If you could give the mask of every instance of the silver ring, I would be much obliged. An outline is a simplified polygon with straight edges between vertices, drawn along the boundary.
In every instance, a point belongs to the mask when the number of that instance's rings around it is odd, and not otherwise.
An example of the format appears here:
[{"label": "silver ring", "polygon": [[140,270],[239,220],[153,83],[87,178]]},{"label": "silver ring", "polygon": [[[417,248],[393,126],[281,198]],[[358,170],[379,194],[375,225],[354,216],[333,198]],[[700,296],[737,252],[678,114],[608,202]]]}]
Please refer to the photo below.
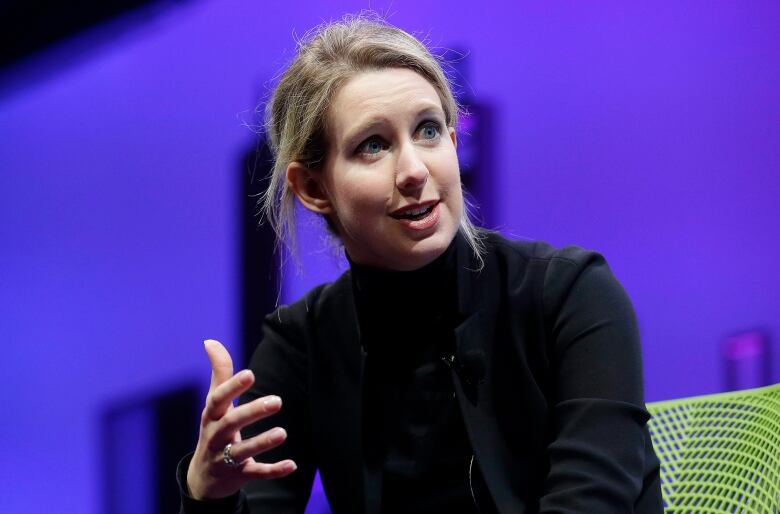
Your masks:
[{"label": "silver ring", "polygon": [[232,468],[237,468],[241,464],[235,460],[231,454],[232,443],[228,443],[223,450],[223,462],[228,466]]}]

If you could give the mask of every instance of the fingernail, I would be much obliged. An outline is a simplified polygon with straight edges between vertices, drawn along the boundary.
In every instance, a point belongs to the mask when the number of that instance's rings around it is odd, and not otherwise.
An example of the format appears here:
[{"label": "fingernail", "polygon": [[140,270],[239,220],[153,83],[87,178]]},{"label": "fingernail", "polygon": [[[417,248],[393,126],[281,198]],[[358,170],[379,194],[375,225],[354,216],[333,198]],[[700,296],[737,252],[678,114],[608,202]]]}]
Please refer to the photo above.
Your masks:
[{"label": "fingernail", "polygon": [[275,408],[281,405],[281,400],[282,399],[277,396],[272,396],[270,397],[265,399],[263,403],[266,408]]},{"label": "fingernail", "polygon": [[252,372],[249,370],[245,370],[239,373],[239,381],[244,385],[250,382],[252,378]]},{"label": "fingernail", "polygon": [[285,471],[294,471],[297,469],[297,465],[292,461],[287,461],[289,462],[286,462],[284,467]]},{"label": "fingernail", "polygon": [[276,443],[280,442],[284,439],[286,434],[285,434],[284,430],[280,428],[275,428],[271,433],[269,438],[272,443]]}]

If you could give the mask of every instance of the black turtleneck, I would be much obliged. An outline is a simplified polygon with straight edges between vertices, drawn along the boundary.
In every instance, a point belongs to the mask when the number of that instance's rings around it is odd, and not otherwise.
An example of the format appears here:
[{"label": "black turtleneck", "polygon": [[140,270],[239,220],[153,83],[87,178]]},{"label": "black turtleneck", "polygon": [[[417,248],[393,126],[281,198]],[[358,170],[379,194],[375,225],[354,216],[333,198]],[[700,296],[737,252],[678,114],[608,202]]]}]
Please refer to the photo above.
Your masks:
[{"label": "black turtleneck", "polygon": [[367,415],[365,421],[367,459],[374,459],[376,468],[381,470],[381,501],[383,513],[476,512],[470,489],[469,480],[472,452],[455,395],[449,361],[454,351],[454,329],[458,324],[456,275],[456,238],[446,251],[434,261],[420,269],[407,272],[395,272],[362,266],[350,261],[362,344],[367,354],[364,380]]}]

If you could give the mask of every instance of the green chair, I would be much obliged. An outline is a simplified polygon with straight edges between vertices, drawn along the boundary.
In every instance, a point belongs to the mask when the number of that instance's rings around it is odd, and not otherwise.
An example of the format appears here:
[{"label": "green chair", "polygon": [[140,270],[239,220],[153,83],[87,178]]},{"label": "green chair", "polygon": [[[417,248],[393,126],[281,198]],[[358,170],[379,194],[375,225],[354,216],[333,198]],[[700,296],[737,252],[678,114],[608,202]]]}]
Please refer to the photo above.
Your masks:
[{"label": "green chair", "polygon": [[780,514],[780,383],[769,387],[652,403],[646,405],[653,418],[648,423],[654,446],[661,463],[660,476],[666,514],[733,513],[758,514]]}]

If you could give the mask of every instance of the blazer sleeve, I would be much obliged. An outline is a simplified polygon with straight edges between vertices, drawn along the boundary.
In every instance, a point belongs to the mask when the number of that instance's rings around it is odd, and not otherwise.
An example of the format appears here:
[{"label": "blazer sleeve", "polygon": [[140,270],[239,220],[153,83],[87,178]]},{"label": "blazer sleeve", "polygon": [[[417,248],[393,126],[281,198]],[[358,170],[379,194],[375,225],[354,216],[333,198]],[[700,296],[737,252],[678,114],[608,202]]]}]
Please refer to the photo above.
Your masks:
[{"label": "blazer sleeve", "polygon": [[242,429],[242,439],[248,439],[274,427],[283,427],[288,433],[287,440],[280,446],[256,456],[257,461],[268,462],[293,459],[299,468],[287,477],[270,480],[256,480],[247,484],[239,493],[223,500],[213,501],[197,501],[189,497],[186,490],[186,470],[190,460],[186,456],[180,464],[177,472],[182,500],[180,514],[276,514],[303,513],[307,504],[315,472],[315,466],[311,448],[308,394],[308,375],[305,333],[306,312],[300,313],[296,306],[284,306],[266,317],[263,326],[263,337],[252,357],[249,368],[255,373],[255,382],[252,388],[240,397],[239,404],[243,404],[260,397],[273,394],[282,398],[282,409],[276,414]]},{"label": "blazer sleeve", "polygon": [[257,456],[258,460],[269,462],[291,459],[296,462],[298,469],[287,477],[271,480],[258,480],[250,483],[243,489],[251,513],[272,514],[303,513],[308,501],[316,469],[311,446],[311,426],[310,417],[306,326],[308,309],[302,308],[303,303],[299,302],[290,307],[282,307],[265,318],[264,336],[254,353],[249,366],[256,376],[255,385],[240,398],[240,403],[245,403],[262,396],[274,394],[282,399],[282,409],[275,415],[242,429],[242,437],[247,439],[277,426],[283,427],[288,433],[287,440],[280,446]]},{"label": "blazer sleeve", "polygon": [[574,246],[559,251],[550,261],[544,280],[543,304],[549,330],[551,366],[553,370],[552,414],[554,434],[548,449],[550,467],[539,506],[541,513],[571,514],[578,513],[624,514],[635,512],[635,505],[642,492],[649,439],[646,423],[650,417],[644,406],[641,353],[637,323],[630,300],[600,255]]}]

